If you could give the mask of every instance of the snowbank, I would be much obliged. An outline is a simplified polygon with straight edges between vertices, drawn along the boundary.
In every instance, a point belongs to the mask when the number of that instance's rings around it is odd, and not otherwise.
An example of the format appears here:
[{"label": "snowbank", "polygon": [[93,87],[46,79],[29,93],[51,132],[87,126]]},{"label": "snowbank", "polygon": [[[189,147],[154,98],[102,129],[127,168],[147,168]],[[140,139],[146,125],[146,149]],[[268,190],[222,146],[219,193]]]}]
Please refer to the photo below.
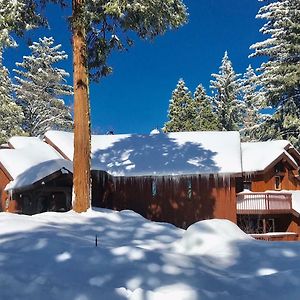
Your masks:
[{"label": "snowbank", "polygon": [[233,244],[239,241],[248,241],[253,239],[241,230],[237,225],[227,220],[217,219],[213,219],[211,220],[204,220],[191,225],[184,234],[181,240],[177,245],[179,251],[191,255],[207,255],[222,258],[223,262],[230,261],[233,255]]},{"label": "snowbank", "polygon": [[[185,231],[169,224],[151,222],[131,211],[116,212],[98,208],[79,215],[75,212],[59,213],[51,212],[29,216],[0,213],[0,299],[11,300],[19,299],[26,300],[95,300],[99,299],[120,300],[238,300],[263,300],[267,299],[280,300],[284,299],[295,300],[299,299],[300,287],[300,244],[292,242],[271,242],[256,241],[243,234],[235,225],[225,220],[211,220],[199,222],[191,226]],[[96,235],[98,240],[98,247],[94,246]],[[224,254],[227,260],[224,265]]]}]

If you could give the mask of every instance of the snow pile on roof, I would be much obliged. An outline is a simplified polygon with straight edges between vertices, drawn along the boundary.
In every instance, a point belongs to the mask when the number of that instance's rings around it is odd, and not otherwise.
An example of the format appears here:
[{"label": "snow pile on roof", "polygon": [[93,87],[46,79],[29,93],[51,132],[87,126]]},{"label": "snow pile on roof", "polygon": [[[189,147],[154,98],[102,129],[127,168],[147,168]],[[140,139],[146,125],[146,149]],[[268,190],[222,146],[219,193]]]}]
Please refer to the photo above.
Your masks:
[{"label": "snow pile on roof", "polygon": [[[1,265],[0,280],[1,299],[44,300],[62,299],[67,300],[96,300],[100,299],[119,300],[233,300],[298,299],[300,291],[300,243],[284,242],[273,243],[243,238],[235,227],[221,221],[217,224],[215,220],[205,221],[205,227],[198,223],[193,235],[204,234],[203,247],[208,248],[204,255],[184,253],[176,250],[173,245],[181,242],[187,233],[169,224],[153,223],[130,211],[115,212],[107,210],[90,211],[78,215],[74,212],[60,213],[46,213],[30,216],[0,213],[0,261]],[[232,256],[230,263],[225,266],[218,258],[223,256],[222,250],[230,244],[224,234],[231,236],[230,249]],[[98,247],[95,247],[95,238],[98,234]],[[215,228],[216,225],[223,227],[223,232]]]},{"label": "snow pile on roof", "polygon": [[24,187],[30,185],[59,170],[66,169],[72,172],[72,163],[62,158],[62,156],[50,146],[37,138],[14,138],[9,141],[16,149],[4,149],[0,150],[0,162],[13,179],[5,189],[10,189]]},{"label": "snow pile on roof", "polygon": [[16,136],[9,138],[9,144],[15,149],[19,149],[27,147],[35,147],[41,145],[42,141],[40,138],[36,137],[17,136]]},{"label": "snow pile on roof", "polygon": [[[240,137],[238,132],[180,132],[165,134],[164,133],[149,135],[96,135],[92,136],[92,169],[105,171],[114,176],[152,176],[175,175],[208,174],[230,174],[241,173]],[[50,131],[44,136],[49,140],[69,158],[72,159],[73,155],[73,134],[59,131]]]},{"label": "snow pile on roof", "polygon": [[73,133],[69,132],[59,131],[53,131],[51,130],[46,132],[44,136],[45,136],[46,142],[49,140],[55,146],[70,160],[73,160],[74,147],[73,143]]},{"label": "snow pile on roof", "polygon": [[150,131],[150,135],[159,134],[161,133],[159,129],[156,128]]},{"label": "snow pile on roof", "polygon": [[206,220],[195,223],[190,226],[189,227],[184,234],[182,240],[177,245],[182,252],[191,255],[208,255],[217,256],[219,259],[222,258],[224,262],[232,259],[232,241],[245,241],[253,239],[244,232],[235,224],[227,220],[217,219],[213,219],[211,220]]},{"label": "snow pile on roof", "polygon": [[271,164],[282,155],[285,155],[286,157],[292,164],[297,165],[296,161],[294,159],[287,151],[290,147],[292,147],[289,141],[283,140],[276,140],[278,141],[255,142],[241,143],[242,153],[242,164],[243,172],[248,172],[263,171]]}]

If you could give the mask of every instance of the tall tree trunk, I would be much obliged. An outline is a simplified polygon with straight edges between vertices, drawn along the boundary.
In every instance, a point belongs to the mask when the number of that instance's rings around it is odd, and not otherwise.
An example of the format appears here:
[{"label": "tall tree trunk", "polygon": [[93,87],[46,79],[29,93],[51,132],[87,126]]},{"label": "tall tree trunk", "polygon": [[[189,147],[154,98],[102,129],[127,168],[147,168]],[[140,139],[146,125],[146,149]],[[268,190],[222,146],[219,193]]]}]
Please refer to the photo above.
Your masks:
[{"label": "tall tree trunk", "polygon": [[73,16],[73,57],[74,79],[74,155],[73,162],[74,166],[73,177],[73,186],[74,190],[73,209],[77,212],[85,212],[90,206],[90,155],[91,149],[90,116],[88,86],[87,54],[86,47],[86,34],[83,21],[80,22],[82,10],[85,0],[72,0]]}]

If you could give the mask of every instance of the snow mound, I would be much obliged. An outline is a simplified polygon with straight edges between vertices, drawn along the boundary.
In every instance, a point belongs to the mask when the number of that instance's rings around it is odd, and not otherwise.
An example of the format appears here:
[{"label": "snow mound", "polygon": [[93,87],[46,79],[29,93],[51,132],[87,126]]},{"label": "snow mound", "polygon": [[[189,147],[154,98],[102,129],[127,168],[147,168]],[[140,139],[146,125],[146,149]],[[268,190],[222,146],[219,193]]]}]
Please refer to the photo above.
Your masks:
[{"label": "snow mound", "polygon": [[[300,287],[300,242],[268,242],[251,240],[232,223],[224,220],[213,220],[203,221],[193,225],[186,231],[169,224],[152,222],[129,210],[119,212],[98,208],[79,214],[72,211],[61,213],[50,212],[29,216],[6,213],[0,213],[0,299],[45,300],[61,299],[66,300],[182,300],[263,300],[267,299],[278,300],[286,299],[291,300],[299,299]],[[177,252],[174,246],[179,244],[189,249],[206,255],[190,255],[183,249]],[[228,264],[220,263],[225,251]],[[95,235],[99,238],[97,248],[95,244]]]},{"label": "snow mound", "polygon": [[183,236],[181,240],[177,245],[180,250],[187,254],[192,255],[206,255],[219,257],[223,257],[232,254],[232,245],[237,241],[243,241],[252,240],[252,238],[241,230],[237,225],[228,220],[218,219],[207,220],[201,221],[191,225],[186,231]]}]

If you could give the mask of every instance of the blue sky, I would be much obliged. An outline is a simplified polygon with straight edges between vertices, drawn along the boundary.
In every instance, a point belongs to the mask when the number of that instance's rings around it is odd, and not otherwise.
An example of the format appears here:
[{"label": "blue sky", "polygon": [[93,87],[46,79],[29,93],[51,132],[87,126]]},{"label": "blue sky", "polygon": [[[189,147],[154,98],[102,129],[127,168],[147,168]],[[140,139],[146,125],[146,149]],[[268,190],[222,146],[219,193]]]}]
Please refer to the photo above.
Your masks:
[{"label": "blue sky", "polygon": [[[110,63],[114,69],[114,73],[97,84],[92,83],[90,89],[92,128],[94,132],[101,133],[112,130],[116,133],[149,133],[154,127],[162,127],[167,118],[169,100],[179,78],[183,78],[192,92],[200,82],[209,90],[210,74],[218,71],[225,50],[227,50],[230,58],[237,73],[243,73],[250,62],[255,67],[259,66],[261,59],[247,58],[251,52],[248,47],[253,43],[263,39],[259,31],[263,21],[254,18],[262,3],[255,0],[185,0],[190,15],[188,24],[178,30],[169,32],[163,36],[157,38],[154,42],[142,41],[136,41],[134,47],[128,51],[114,53],[110,59]],[[61,43],[63,48],[69,55],[69,60],[60,65],[72,75],[72,66],[71,36],[67,26],[66,19],[70,12],[69,10],[62,11],[57,7],[52,5],[46,10],[51,29],[41,29],[33,31],[25,36],[35,40],[42,36],[53,36],[57,43]],[[21,40],[18,48],[6,51],[4,64],[12,71],[15,61],[21,61],[23,55],[28,55],[29,51],[25,42]],[[72,85],[72,76],[68,82]],[[73,99],[69,99],[70,104]]]}]

